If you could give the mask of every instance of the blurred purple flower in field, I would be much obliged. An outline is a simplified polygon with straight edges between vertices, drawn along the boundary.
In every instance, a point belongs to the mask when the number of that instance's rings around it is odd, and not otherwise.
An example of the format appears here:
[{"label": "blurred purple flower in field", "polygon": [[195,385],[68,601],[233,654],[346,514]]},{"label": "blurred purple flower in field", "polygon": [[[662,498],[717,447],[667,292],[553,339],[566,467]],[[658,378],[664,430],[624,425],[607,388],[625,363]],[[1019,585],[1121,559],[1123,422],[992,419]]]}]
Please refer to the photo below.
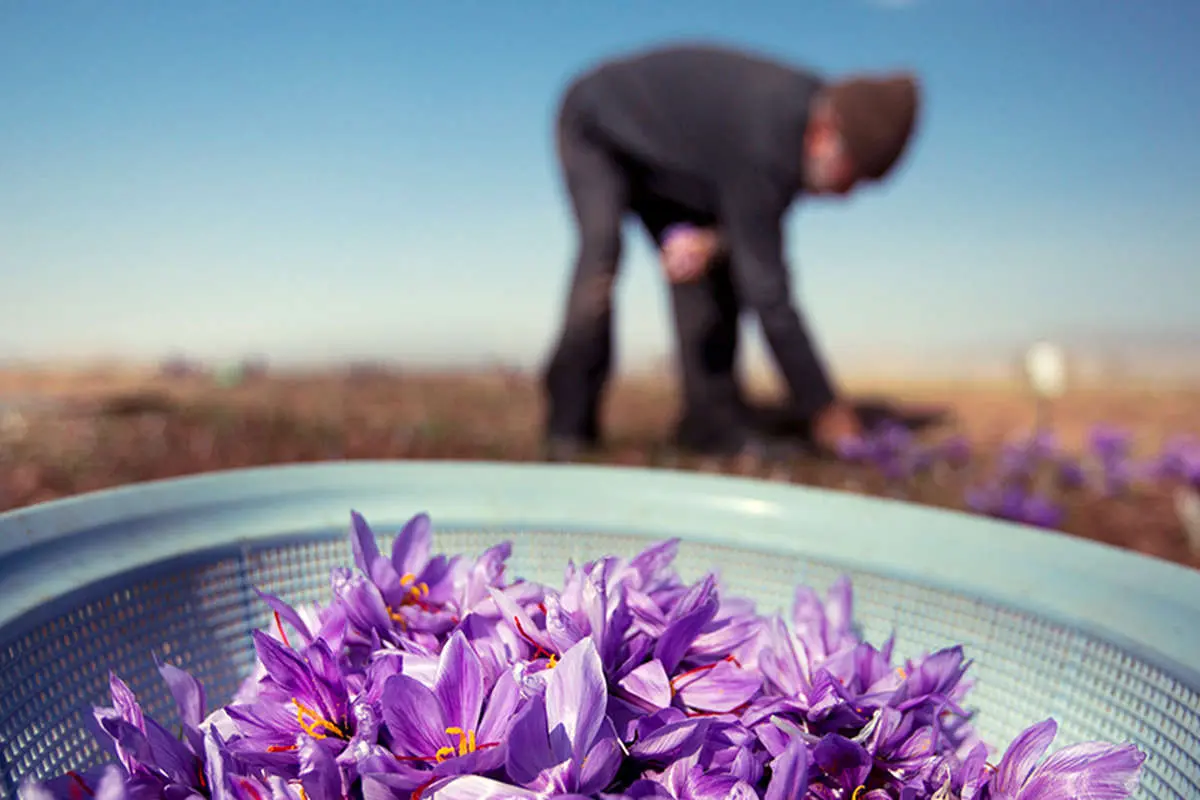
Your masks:
[{"label": "blurred purple flower in field", "polygon": [[965,436],[957,435],[948,438],[942,442],[936,451],[942,460],[951,467],[958,468],[965,467],[970,463],[972,456],[972,449],[969,441]]},{"label": "blurred purple flower in field", "polygon": [[1043,494],[1033,493],[1021,487],[1012,485],[1006,486],[993,485],[967,489],[966,501],[969,508],[981,514],[1037,527],[1055,529],[1061,524],[1065,516],[1065,511],[1062,506]]},{"label": "blurred purple flower in field", "polygon": [[1089,435],[1089,444],[1091,450],[1104,464],[1122,462],[1130,456],[1132,447],[1132,436],[1128,431],[1106,424],[1100,424],[1093,427]]},{"label": "blurred purple flower in field", "polygon": [[1086,471],[1079,461],[1068,456],[1062,456],[1057,463],[1057,483],[1060,488],[1068,490],[1076,490],[1085,488],[1087,481]]},{"label": "blurred purple flower in field", "polygon": [[1166,443],[1151,468],[1151,476],[1160,481],[1184,483],[1200,489],[1200,441],[1190,437],[1175,437]]}]

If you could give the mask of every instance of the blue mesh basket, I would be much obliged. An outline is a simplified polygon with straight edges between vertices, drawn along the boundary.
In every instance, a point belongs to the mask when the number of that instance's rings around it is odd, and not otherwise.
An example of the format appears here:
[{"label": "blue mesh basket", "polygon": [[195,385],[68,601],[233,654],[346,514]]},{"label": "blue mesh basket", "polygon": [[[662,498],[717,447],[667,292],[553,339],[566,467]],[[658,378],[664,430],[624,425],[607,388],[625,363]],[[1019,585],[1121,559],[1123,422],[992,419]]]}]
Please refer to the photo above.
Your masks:
[{"label": "blue mesh basket", "polygon": [[1001,747],[1027,725],[1051,715],[1061,723],[1056,747],[1083,740],[1133,741],[1149,754],[1139,798],[1200,798],[1200,573],[1097,544],[958,514],[843,494],[733,478],[595,467],[360,462],[244,470],[155,483],[92,494],[0,515],[0,793],[14,797],[19,781],[90,767],[105,757],[84,723],[92,704],[107,704],[107,671],[123,675],[152,715],[172,721],[175,709],[154,667],[155,654],[193,672],[207,685],[211,704],[226,702],[253,664],[249,633],[270,620],[254,586],[296,602],[327,600],[329,568],[352,563],[346,533],[351,507],[387,535],[416,511],[431,512],[440,551],[475,554],[504,537],[514,540],[513,573],[535,580],[560,581],[566,560],[635,552],[653,538],[683,536],[678,565],[686,579],[716,568],[732,590],[754,598],[764,611],[787,608],[797,582],[824,590],[840,573],[852,576],[858,621],[872,641],[897,631],[897,653],[904,657],[961,641],[975,659],[973,702],[983,737]]}]

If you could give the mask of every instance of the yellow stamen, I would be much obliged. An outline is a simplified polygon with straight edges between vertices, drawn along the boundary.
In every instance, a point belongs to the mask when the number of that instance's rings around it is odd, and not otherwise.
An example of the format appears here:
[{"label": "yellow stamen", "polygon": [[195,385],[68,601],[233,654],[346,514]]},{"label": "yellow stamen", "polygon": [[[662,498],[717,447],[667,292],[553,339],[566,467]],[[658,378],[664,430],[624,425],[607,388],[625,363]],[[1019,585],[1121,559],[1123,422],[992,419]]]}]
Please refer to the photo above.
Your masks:
[{"label": "yellow stamen", "polygon": [[400,583],[401,587],[407,587],[408,591],[406,595],[407,602],[417,603],[429,595],[429,588],[427,582],[414,583],[416,576],[411,573],[407,573],[400,578]]},{"label": "yellow stamen", "polygon": [[555,654],[551,654],[548,660],[547,670],[556,667],[558,660],[558,656]]},{"label": "yellow stamen", "polygon": [[907,679],[907,673],[903,667],[897,667],[897,673],[901,679]]},{"label": "yellow stamen", "polygon": [[344,732],[334,723],[321,717],[319,713],[301,703],[296,699],[292,700],[297,709],[297,719],[303,730],[315,739],[325,739],[330,734],[342,739],[347,738]]},{"label": "yellow stamen", "polygon": [[852,795],[851,800],[859,800],[860,796],[865,790],[865,785],[859,785],[854,791]]},{"label": "yellow stamen", "polygon": [[457,749],[449,746],[439,749],[435,755],[435,757],[439,763],[447,758],[456,756],[463,756],[477,751],[476,734],[474,730],[466,731],[458,727],[447,727],[444,732],[449,735],[458,737]]}]

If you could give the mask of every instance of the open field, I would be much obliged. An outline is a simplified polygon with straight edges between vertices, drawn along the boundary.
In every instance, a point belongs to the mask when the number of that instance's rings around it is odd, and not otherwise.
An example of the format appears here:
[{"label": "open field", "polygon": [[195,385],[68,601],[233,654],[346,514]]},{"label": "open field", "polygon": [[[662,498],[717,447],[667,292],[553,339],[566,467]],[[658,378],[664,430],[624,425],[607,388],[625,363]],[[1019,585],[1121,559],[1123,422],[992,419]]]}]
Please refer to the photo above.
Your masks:
[{"label": "open field", "polygon": [[[528,460],[536,458],[540,401],[536,383],[527,375],[497,371],[455,375],[403,374],[363,369],[339,374],[261,377],[227,389],[204,377],[166,379],[139,371],[0,372],[0,510],[110,486],[231,467],[344,458],[426,458]],[[1192,388],[1127,388],[1081,391],[1065,398],[1054,411],[1055,427],[1068,447],[1080,446],[1093,423],[1108,422],[1130,429],[1140,450],[1153,451],[1171,434],[1200,434],[1200,390]],[[1190,551],[1168,490],[1143,486],[1121,497],[1101,498],[1081,493],[1069,497],[1065,531],[1200,568],[1200,557]],[[856,395],[878,394],[913,406],[944,405],[954,414],[948,428],[968,436],[984,460],[1005,440],[1030,429],[1034,410],[1017,389],[1007,385],[893,384],[853,381]],[[666,446],[676,407],[673,387],[668,381],[630,378],[616,385],[607,408],[608,451],[603,460],[618,464],[695,469],[699,464],[672,456]],[[981,459],[953,472],[895,487],[867,467],[802,458],[759,477],[904,498],[933,505],[960,507],[964,488],[980,480]]]}]

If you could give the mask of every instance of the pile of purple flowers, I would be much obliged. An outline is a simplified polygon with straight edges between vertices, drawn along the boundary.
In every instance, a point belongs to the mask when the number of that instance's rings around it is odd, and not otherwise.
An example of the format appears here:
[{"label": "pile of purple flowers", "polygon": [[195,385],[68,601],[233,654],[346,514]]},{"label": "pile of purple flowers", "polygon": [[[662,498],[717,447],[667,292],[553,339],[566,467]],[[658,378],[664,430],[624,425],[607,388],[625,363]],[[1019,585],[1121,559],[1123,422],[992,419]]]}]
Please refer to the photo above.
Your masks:
[{"label": "pile of purple flowers", "polygon": [[966,438],[955,436],[933,443],[922,441],[909,430],[898,425],[884,425],[865,438],[847,443],[840,454],[844,460],[872,467],[903,493],[904,489],[925,478],[944,484],[952,473],[970,473],[964,497],[965,507],[980,514],[1040,527],[1057,529],[1066,521],[1066,500],[1079,493],[1108,498],[1125,496],[1143,484],[1195,494],[1200,491],[1200,440],[1179,436],[1167,441],[1158,454],[1141,460],[1133,454],[1133,436],[1128,432],[1110,425],[1095,425],[1082,452],[1068,453],[1051,431],[1038,432],[1003,445],[986,471]]},{"label": "pile of purple flowers", "polygon": [[351,538],[357,569],[334,569],[330,605],[294,608],[265,593],[275,624],[253,634],[257,667],[230,704],[209,714],[203,687],[188,672],[164,663],[159,668],[179,708],[179,736],[146,715],[126,683],[111,676],[112,707],[96,708],[95,719],[115,750],[116,764],[22,787],[22,798],[213,800],[365,800],[575,798],[646,800],[886,800],[1033,800],[1126,798],[1136,789],[1145,755],[1132,745],[1083,744],[1064,748],[1043,759],[1057,732],[1052,718],[1031,726],[995,757],[976,735],[964,706],[969,663],[960,646],[894,664],[891,638],[879,648],[862,640],[853,627],[851,585],[842,578],[824,599],[806,586],[797,590],[789,617],[759,615],[751,601],[722,594],[713,574],[688,585],[673,568],[678,541],[657,543],[629,560],[606,557],[579,567],[569,563],[561,589],[504,577],[511,544],[501,543],[474,559],[431,554],[430,519],[419,514],[400,531],[388,557],[363,518],[353,513]]}]

